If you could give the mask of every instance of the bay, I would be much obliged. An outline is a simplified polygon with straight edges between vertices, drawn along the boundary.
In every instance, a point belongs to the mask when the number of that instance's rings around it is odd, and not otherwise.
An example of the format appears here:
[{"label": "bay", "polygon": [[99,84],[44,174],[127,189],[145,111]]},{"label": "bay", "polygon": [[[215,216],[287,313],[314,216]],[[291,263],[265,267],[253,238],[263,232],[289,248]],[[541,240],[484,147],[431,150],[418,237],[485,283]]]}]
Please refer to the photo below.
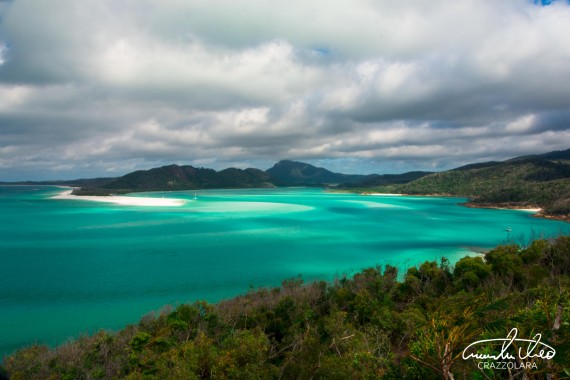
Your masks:
[{"label": "bay", "polygon": [[57,187],[0,186],[0,357],[34,342],[55,345],[82,334],[95,332],[99,329],[119,329],[164,306],[203,300],[214,302],[246,292],[252,287],[277,286],[284,280],[301,275],[305,281],[333,279],[338,276],[350,275],[366,267],[388,264],[398,266],[401,270],[428,260],[439,260],[443,256],[454,262],[467,254],[476,254],[469,247],[484,249],[505,243],[525,244],[536,238],[570,233],[569,223],[539,219],[524,211],[472,209],[458,205],[466,200],[458,198],[375,196],[326,192],[321,189],[294,188],[280,189],[214,190],[194,191],[136,194],[131,196],[178,198],[187,201],[181,207],[155,207],[125,206],[81,200],[50,199],[63,190]]}]

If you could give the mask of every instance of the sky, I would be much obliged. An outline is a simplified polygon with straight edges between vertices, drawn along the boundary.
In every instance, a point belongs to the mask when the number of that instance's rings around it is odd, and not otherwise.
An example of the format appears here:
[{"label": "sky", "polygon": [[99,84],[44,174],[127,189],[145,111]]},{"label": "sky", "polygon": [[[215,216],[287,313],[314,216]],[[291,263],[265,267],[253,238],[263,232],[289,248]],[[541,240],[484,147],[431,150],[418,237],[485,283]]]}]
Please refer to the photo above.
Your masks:
[{"label": "sky", "polygon": [[63,179],[119,176],[132,171],[175,163],[219,169],[230,167],[267,169],[282,158],[303,161],[341,173],[400,173],[413,170],[445,170],[468,163],[497,160],[570,148],[570,4],[566,1],[539,0],[431,0],[293,0],[285,1],[263,0],[0,0],[0,181]]}]

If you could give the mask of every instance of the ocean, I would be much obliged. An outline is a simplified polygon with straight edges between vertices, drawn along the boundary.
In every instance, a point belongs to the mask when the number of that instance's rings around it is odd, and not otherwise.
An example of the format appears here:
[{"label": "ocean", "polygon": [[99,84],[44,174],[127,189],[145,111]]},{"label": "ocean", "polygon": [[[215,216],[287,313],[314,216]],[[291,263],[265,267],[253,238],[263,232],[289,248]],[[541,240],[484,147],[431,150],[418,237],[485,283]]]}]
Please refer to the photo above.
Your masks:
[{"label": "ocean", "polygon": [[82,200],[50,199],[64,189],[47,186],[0,186],[0,357],[35,342],[56,345],[71,338],[105,329],[119,329],[166,305],[174,306],[198,300],[214,302],[240,294],[254,288],[280,285],[283,280],[301,276],[305,281],[330,280],[345,275],[349,276],[366,267],[388,264],[398,266],[403,274],[406,268],[430,260],[439,260],[443,256],[453,262],[474,251],[508,243],[526,244],[533,239],[570,233],[570,223],[539,219],[524,211],[476,209],[459,206],[465,199],[455,198],[362,195],[330,192],[320,189],[298,188],[219,190],[143,193],[131,196],[185,199],[186,203],[179,207],[156,207],[126,206]]}]

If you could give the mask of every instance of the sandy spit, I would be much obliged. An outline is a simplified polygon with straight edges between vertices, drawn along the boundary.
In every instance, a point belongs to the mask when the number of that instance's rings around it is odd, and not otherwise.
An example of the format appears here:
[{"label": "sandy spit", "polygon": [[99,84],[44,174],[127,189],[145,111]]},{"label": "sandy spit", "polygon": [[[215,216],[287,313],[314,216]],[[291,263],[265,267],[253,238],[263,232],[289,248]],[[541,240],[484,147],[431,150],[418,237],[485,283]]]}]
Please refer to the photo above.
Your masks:
[{"label": "sandy spit", "polygon": [[53,199],[80,200],[113,203],[121,205],[130,206],[166,207],[171,207],[182,206],[185,202],[184,200],[171,198],[158,198],[140,197],[118,196],[80,196],[72,195],[72,190],[67,190],[51,198]]}]

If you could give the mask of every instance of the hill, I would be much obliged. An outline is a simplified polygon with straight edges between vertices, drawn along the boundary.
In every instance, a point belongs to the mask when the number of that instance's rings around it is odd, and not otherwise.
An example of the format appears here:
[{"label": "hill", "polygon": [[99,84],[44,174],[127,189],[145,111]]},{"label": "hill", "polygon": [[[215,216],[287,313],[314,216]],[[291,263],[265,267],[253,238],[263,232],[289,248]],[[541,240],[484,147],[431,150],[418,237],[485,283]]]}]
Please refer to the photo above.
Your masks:
[{"label": "hill", "polygon": [[318,186],[345,183],[350,183],[355,182],[364,177],[363,175],[334,173],[329,170],[301,162],[286,160],[282,160],[277,163],[271,168],[264,171],[275,179],[276,183],[281,186]]},{"label": "hill", "polygon": [[3,183],[9,185],[63,185],[81,188],[73,190],[75,195],[107,195],[113,193],[122,193],[146,191],[162,191],[225,188],[263,188],[279,186],[326,186],[332,184],[352,183],[366,177],[362,175],[349,175],[337,173],[305,163],[283,160],[266,171],[254,168],[242,169],[230,168],[219,171],[206,168],[198,168],[188,165],[179,166],[175,164],[147,170],[139,170],[117,178],[107,178],[85,179],[63,181],[21,182]]},{"label": "hill", "polygon": [[491,162],[468,165],[447,171],[428,175],[408,183],[399,185],[391,185],[375,188],[376,191],[392,192],[408,194],[433,194],[459,196],[470,198],[471,205],[485,207],[541,207],[546,214],[564,218],[570,214],[570,149],[563,151],[552,152],[540,155],[519,157],[500,162]]},{"label": "hill", "polygon": [[315,186],[348,183],[353,183],[365,177],[362,175],[350,175],[332,172],[324,168],[318,167],[305,163],[288,160],[281,160],[265,172],[275,179],[276,183],[281,186]]},{"label": "hill", "polygon": [[402,184],[410,182],[428,175],[433,174],[433,172],[415,171],[399,174],[384,174],[382,175],[374,174],[366,176],[356,182],[347,184],[343,184],[343,187],[348,188],[370,187],[377,186],[383,186],[395,184]]},{"label": "hill", "polygon": [[269,175],[258,169],[240,169],[230,168],[218,172],[212,169],[200,168],[196,168],[192,166],[169,165],[148,170],[141,170],[130,173],[105,184],[100,188],[110,190],[147,191],[178,190],[224,188],[254,188],[275,187]]}]

